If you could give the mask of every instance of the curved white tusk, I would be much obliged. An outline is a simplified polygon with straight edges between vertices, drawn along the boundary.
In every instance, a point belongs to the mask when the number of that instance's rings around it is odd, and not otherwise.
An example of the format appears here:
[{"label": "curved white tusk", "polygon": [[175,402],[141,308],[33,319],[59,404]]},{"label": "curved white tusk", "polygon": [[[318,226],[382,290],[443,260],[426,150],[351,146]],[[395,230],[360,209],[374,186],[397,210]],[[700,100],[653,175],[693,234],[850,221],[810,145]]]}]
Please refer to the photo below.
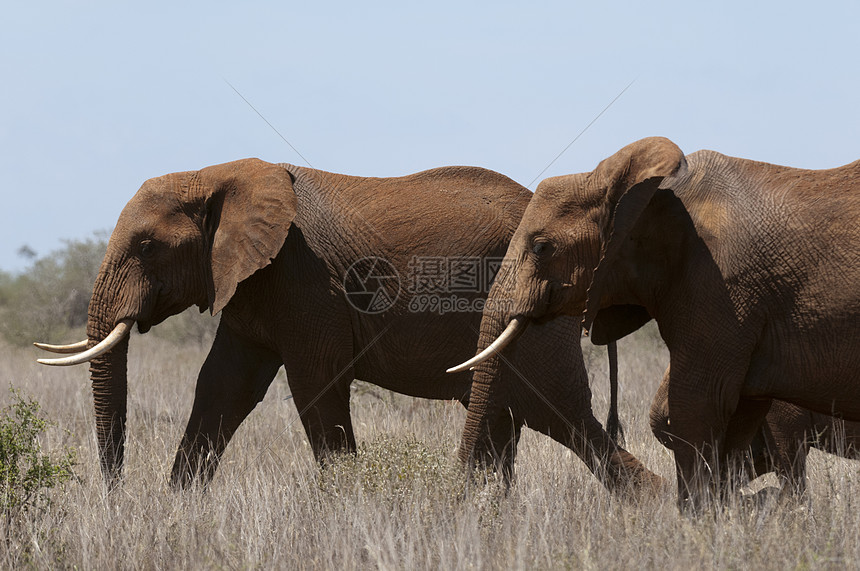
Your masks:
[{"label": "curved white tusk", "polygon": [[487,360],[494,354],[502,350],[514,340],[525,330],[526,324],[526,319],[519,317],[514,317],[503,332],[485,349],[479,354],[467,361],[446,371],[448,373],[454,373],[468,370]]},{"label": "curved white tusk", "polygon": [[66,345],[55,345],[36,342],[33,343],[34,346],[45,351],[64,354],[70,354],[79,353],[82,351],[86,350],[88,344],[88,340],[84,340],[77,343]]},{"label": "curved white tusk", "polygon": [[42,364],[56,366],[67,366],[81,364],[89,361],[105,353],[110,350],[126,336],[134,323],[134,319],[122,319],[116,326],[110,334],[102,341],[90,349],[78,354],[69,357],[54,359],[38,359],[37,361]]}]

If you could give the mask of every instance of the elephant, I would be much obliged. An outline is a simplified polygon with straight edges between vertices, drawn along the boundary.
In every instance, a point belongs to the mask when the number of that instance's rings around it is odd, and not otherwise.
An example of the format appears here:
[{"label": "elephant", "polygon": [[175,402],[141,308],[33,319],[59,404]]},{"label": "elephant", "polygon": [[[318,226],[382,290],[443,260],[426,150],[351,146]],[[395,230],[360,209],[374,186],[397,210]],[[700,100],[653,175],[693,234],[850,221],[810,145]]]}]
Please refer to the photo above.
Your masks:
[{"label": "elephant", "polygon": [[[591,172],[544,179],[539,185],[513,237],[484,312],[478,354],[462,366],[475,367],[504,353],[530,323],[544,324],[561,315],[581,316],[596,342],[618,339],[654,318],[671,357],[667,400],[674,435],[684,444],[674,447],[679,506],[695,511],[724,494],[720,472],[728,463],[719,461],[736,448],[744,448],[763,422],[773,398],[852,421],[860,420],[860,350],[860,161],[829,170],[804,170],[726,156],[706,149],[686,156],[669,138],[651,137],[630,144],[603,161]],[[486,430],[482,428],[487,407],[479,400],[495,396],[485,377],[475,377],[467,424],[462,446],[470,449]],[[510,300],[505,308],[494,302],[495,294]]]},{"label": "elephant", "polygon": [[[787,402],[773,400],[764,422],[753,437],[743,457],[742,467],[754,478],[774,471],[784,492],[802,496],[806,491],[806,466],[808,451],[812,448],[853,460],[860,460],[860,423],[848,421],[802,408]],[[655,437],[665,446],[671,450],[675,447],[668,410],[669,369],[653,399],[650,411],[650,425]]]},{"label": "elephant", "polygon": [[[86,342],[41,348],[75,355],[41,362],[64,365],[90,362],[101,470],[110,487],[121,479],[126,425],[128,330],[136,323],[140,334],[191,305],[222,315],[215,338],[198,376],[191,414],[172,467],[169,483],[177,488],[211,481],[230,438],[264,395],[281,365],[285,367],[288,385],[316,459],[321,461],[331,452],[356,450],[349,401],[351,381],[360,379],[400,393],[434,399],[456,399],[468,406],[472,381],[470,373],[447,376],[439,364],[468,357],[475,346],[488,286],[530,199],[531,192],[502,174],[475,167],[445,167],[394,178],[362,178],[255,159],[245,159],[196,170],[170,174],[146,181],[124,208],[112,234],[90,300]],[[518,437],[524,423],[570,446],[610,490],[659,484],[660,479],[611,439],[592,414],[590,390],[579,344],[580,323],[568,318],[535,329],[499,373],[498,384],[508,392],[504,413],[491,421],[481,460],[511,478]],[[556,346],[555,358],[547,360],[537,348]],[[541,400],[544,393],[554,395],[552,402]]]}]

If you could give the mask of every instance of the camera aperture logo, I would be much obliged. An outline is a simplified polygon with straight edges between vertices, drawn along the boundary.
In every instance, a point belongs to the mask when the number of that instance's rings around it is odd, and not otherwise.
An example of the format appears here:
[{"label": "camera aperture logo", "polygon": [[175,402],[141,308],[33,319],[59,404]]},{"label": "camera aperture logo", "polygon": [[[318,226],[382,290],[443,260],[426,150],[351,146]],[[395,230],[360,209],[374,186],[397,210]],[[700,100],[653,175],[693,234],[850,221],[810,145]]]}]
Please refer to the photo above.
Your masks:
[{"label": "camera aperture logo", "polygon": [[349,267],[344,278],[344,285],[347,299],[354,308],[363,313],[374,314],[382,313],[393,307],[400,293],[400,277],[395,267],[388,261],[383,258],[370,256],[358,260]]},{"label": "camera aperture logo", "polygon": [[500,311],[510,306],[509,300],[503,299],[487,300],[487,294],[503,262],[502,258],[480,257],[413,256],[406,269],[406,283],[402,283],[398,270],[389,260],[375,256],[368,256],[358,260],[348,268],[343,281],[346,296],[350,304],[360,312],[368,314],[380,314],[393,308],[400,295],[404,294],[404,308],[411,313],[432,313],[440,315],[451,313],[480,313],[485,309]]}]

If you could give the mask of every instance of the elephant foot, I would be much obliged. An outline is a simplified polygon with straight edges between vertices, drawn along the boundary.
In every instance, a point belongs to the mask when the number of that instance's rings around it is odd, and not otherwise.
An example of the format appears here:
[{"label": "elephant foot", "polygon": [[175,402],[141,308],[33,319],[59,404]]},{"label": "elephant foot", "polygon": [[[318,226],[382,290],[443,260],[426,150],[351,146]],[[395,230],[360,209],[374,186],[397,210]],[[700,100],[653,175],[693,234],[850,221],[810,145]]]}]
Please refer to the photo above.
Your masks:
[{"label": "elephant foot", "polygon": [[783,496],[783,491],[780,487],[768,486],[756,492],[745,493],[741,492],[741,502],[743,506],[761,509],[771,508],[778,503]]},{"label": "elephant foot", "polygon": [[626,482],[611,487],[611,490],[616,497],[619,497],[626,501],[649,501],[656,498],[664,498],[672,494],[674,488],[670,482],[664,478],[647,470],[645,470],[637,474],[630,475]]},{"label": "elephant foot", "polygon": [[187,453],[180,449],[177,453],[170,477],[169,484],[171,488],[177,491],[191,488],[198,484],[205,489],[211,481],[217,468],[219,457],[215,450],[210,449],[206,451],[200,450],[191,453]]},{"label": "elephant foot", "polygon": [[604,460],[597,459],[592,469],[611,493],[627,500],[636,500],[656,497],[660,497],[664,494],[669,493],[671,486],[669,482],[660,476],[652,472],[629,452],[619,447],[612,451],[608,457]]}]

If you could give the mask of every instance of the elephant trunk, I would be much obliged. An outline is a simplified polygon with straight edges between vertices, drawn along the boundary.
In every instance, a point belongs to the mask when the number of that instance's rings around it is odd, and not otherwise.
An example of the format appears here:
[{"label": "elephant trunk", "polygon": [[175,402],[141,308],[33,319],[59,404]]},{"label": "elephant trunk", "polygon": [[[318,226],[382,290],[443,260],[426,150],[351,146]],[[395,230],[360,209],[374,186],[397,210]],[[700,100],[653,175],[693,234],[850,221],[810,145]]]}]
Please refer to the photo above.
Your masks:
[{"label": "elephant trunk", "polygon": [[[480,329],[478,344],[480,360],[476,357],[463,365],[474,370],[469,401],[468,413],[458,456],[464,464],[495,462],[508,475],[512,467],[516,440],[515,429],[511,413],[502,403],[510,403],[502,378],[503,359],[506,347],[524,332],[528,325],[528,319],[518,320],[515,326],[511,328],[507,293],[511,289],[505,277],[511,275],[510,266],[504,263],[491,288],[483,314]],[[507,340],[493,350],[488,350],[505,332],[509,333]]]},{"label": "elephant trunk", "polygon": [[[102,473],[109,486],[113,487],[118,481],[121,475],[124,457],[124,446],[127,411],[127,368],[128,336],[124,336],[110,351],[95,358],[90,362],[90,375],[92,384],[97,438]],[[89,307],[87,330],[88,341],[91,347],[103,340],[114,328],[115,317],[112,304],[106,302],[108,281],[102,272],[97,280]]]}]

